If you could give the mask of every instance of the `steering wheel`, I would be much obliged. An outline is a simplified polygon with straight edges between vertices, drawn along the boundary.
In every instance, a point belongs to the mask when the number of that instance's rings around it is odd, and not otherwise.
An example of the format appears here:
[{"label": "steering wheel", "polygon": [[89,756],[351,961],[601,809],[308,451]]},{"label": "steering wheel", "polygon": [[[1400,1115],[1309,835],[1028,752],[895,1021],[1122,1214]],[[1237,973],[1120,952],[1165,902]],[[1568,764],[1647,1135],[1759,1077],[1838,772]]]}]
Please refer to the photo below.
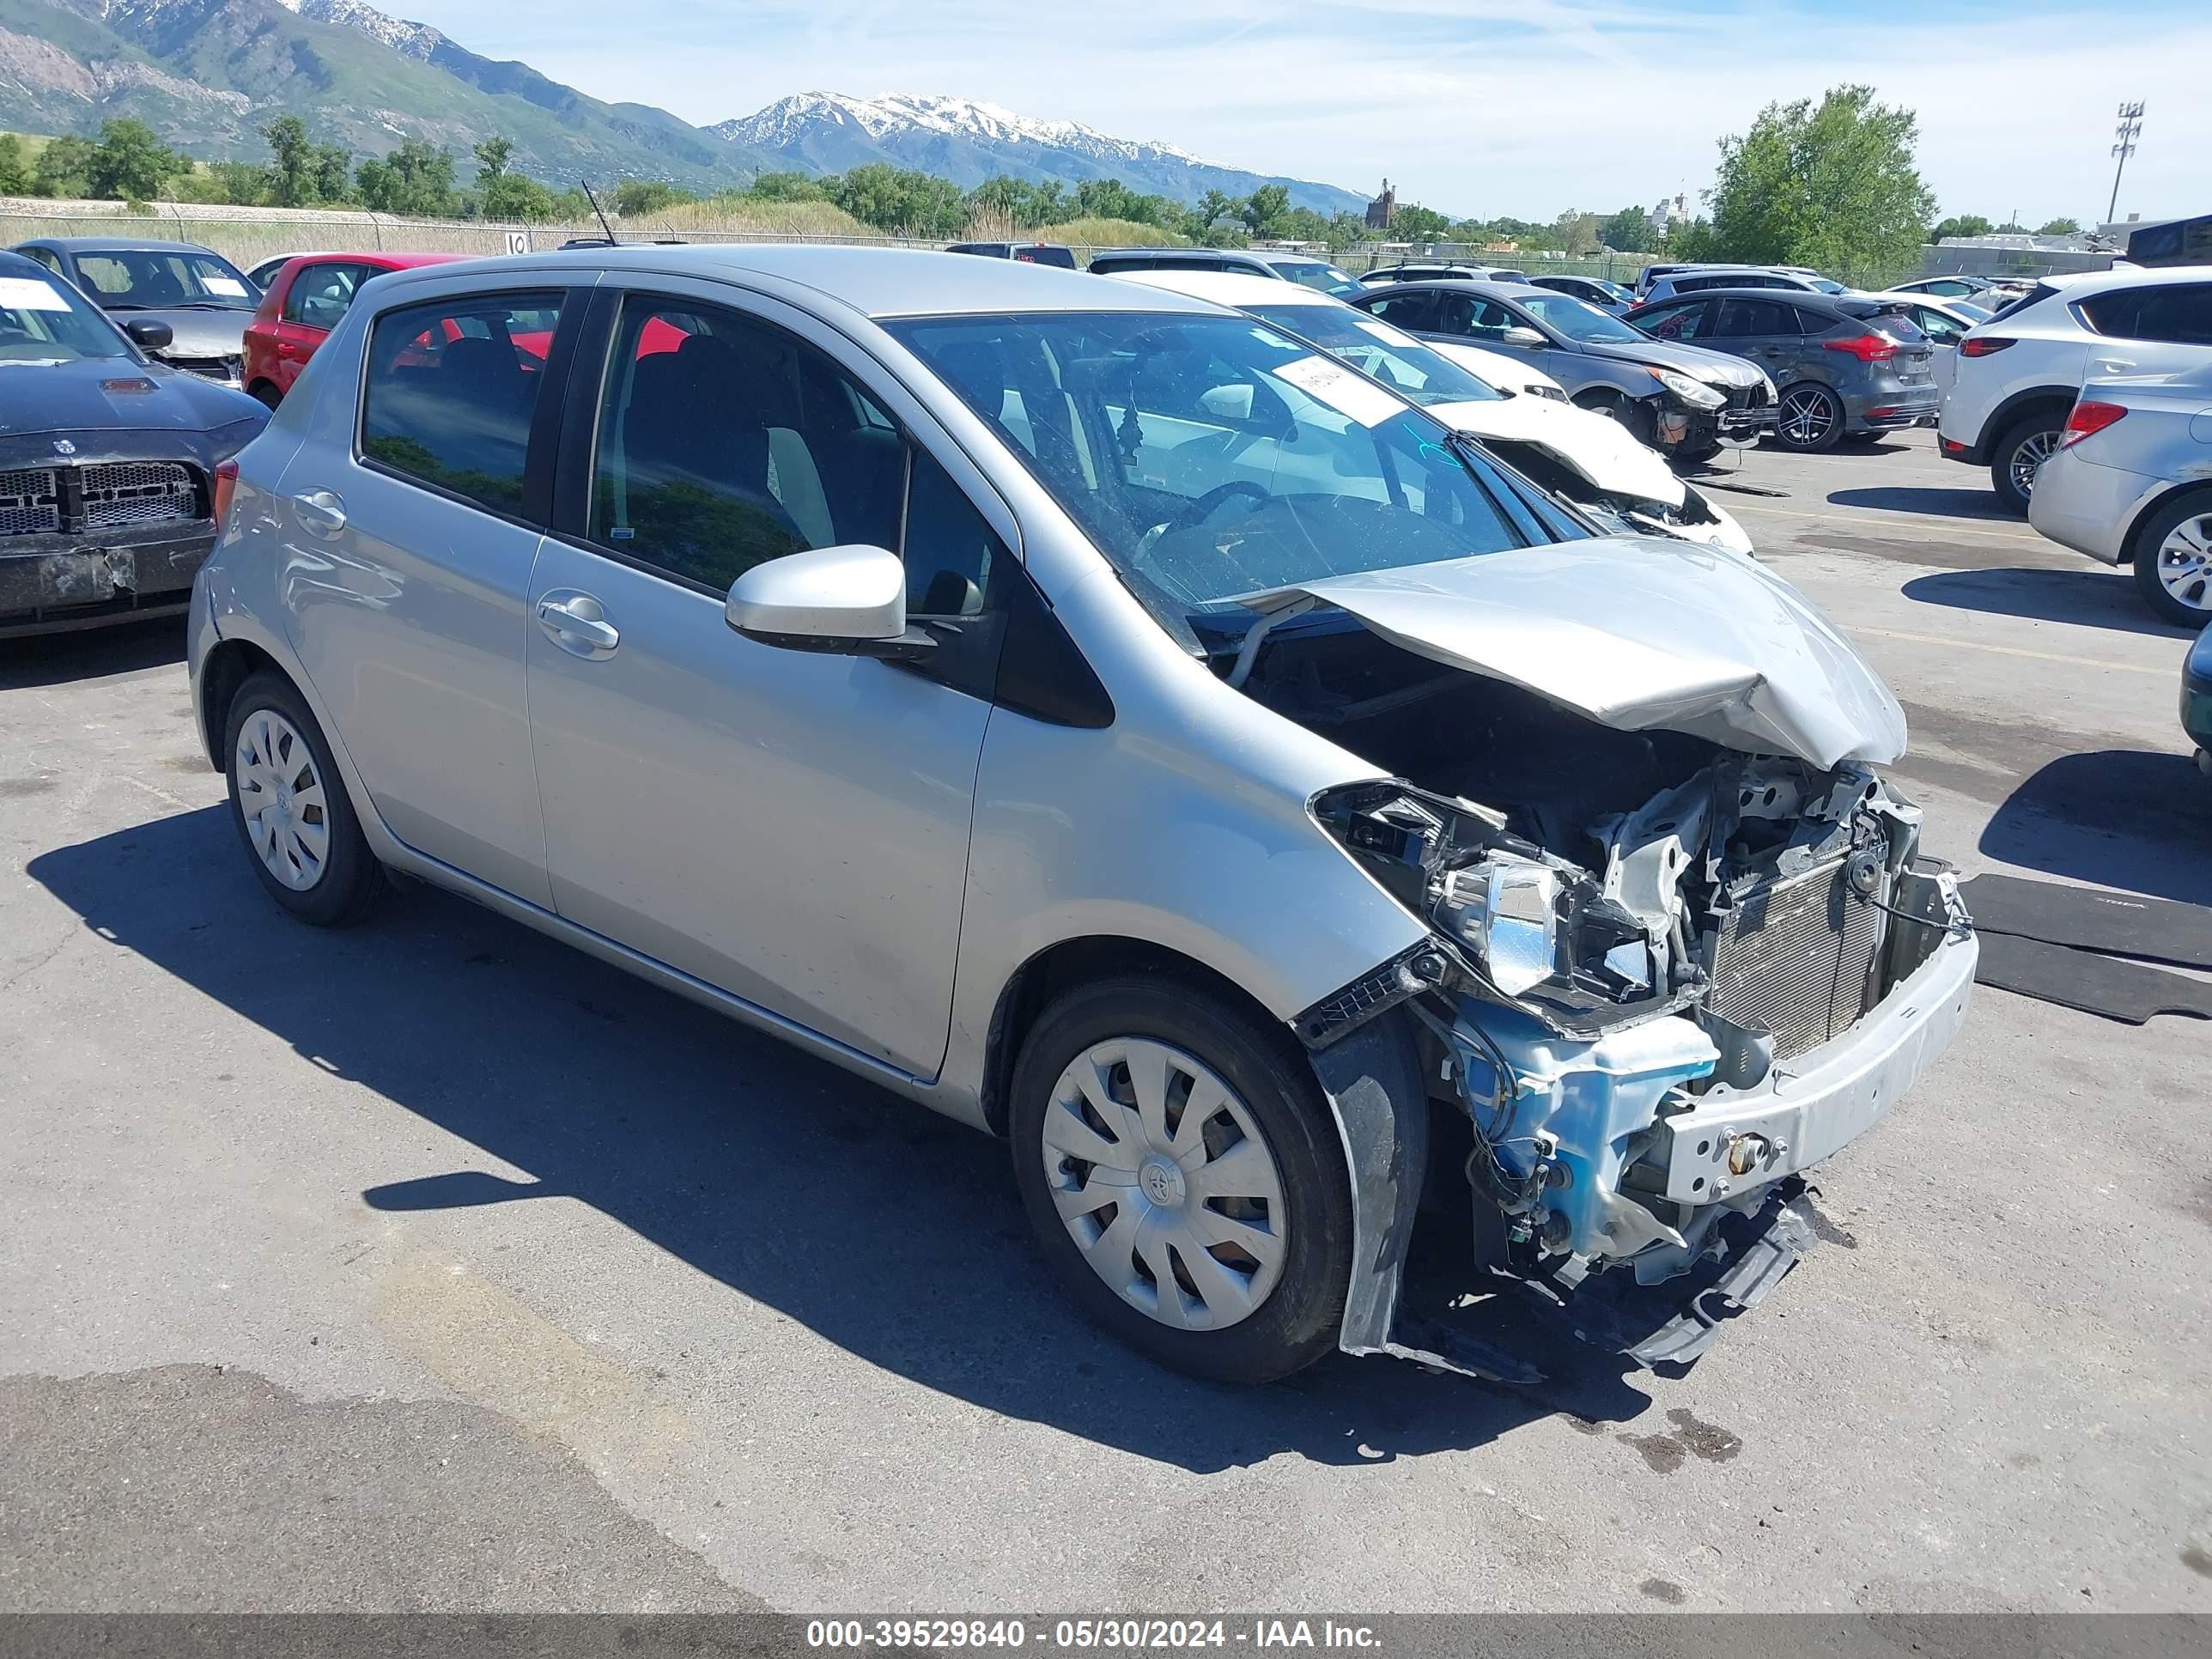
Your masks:
[{"label": "steering wheel", "polygon": [[1251,480],[1235,479],[1212,489],[1190,502],[1163,526],[1159,534],[1164,537],[1201,524],[1229,500],[1238,494],[1249,495],[1263,505],[1273,498],[1267,488]]}]

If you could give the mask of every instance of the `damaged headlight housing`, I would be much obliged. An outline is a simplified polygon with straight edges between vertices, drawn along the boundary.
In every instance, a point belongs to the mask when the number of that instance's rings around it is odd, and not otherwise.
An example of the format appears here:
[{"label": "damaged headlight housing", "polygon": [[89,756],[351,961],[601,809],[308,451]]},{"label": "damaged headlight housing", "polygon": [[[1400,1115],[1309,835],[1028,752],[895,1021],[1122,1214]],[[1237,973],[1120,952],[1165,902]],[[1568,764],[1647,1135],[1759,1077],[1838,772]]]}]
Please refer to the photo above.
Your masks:
[{"label": "damaged headlight housing", "polygon": [[1651,367],[1649,371],[1669,393],[1690,407],[1703,410],[1715,410],[1725,406],[1727,395],[1718,389],[1674,371]]},{"label": "damaged headlight housing", "polygon": [[1555,975],[1558,963],[1559,874],[1548,866],[1501,852],[1471,867],[1450,871],[1442,878],[1433,916],[1444,931],[1475,953],[1498,989],[1518,997]]}]

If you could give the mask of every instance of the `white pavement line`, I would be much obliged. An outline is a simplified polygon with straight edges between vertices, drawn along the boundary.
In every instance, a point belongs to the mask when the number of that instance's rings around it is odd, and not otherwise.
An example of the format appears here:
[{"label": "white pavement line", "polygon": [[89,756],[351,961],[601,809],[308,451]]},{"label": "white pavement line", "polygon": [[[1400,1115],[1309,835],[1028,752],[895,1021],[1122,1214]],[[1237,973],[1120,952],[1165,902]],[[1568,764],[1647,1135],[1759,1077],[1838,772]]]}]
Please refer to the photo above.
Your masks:
[{"label": "white pavement line", "polygon": [[1961,639],[1875,628],[1850,628],[1847,632],[1905,641],[1955,647],[2105,670],[2178,678],[2179,669],[2150,666],[1981,642]]}]

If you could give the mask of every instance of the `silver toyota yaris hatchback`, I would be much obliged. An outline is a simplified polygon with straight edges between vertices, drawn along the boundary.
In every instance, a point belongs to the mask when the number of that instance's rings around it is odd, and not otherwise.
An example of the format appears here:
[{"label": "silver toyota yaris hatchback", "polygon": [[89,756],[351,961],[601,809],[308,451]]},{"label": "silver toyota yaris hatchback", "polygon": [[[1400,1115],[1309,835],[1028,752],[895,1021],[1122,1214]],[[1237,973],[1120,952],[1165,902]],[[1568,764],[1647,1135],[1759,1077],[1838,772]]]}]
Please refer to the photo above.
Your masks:
[{"label": "silver toyota yaris hatchback", "polygon": [[1859,653],[1785,583],[1742,556],[1680,540],[1611,538],[1377,383],[1266,324],[1165,292],[1048,268],[873,249],[685,247],[597,250],[393,274],[368,285],[263,435],[226,470],[222,536],[193,594],[194,700],[253,871],[279,904],[313,923],[356,919],[395,870],[462,894],[1011,1140],[1015,1176],[1054,1271],[1097,1320],[1163,1362],[1222,1379],[1279,1377],[1339,1346],[1510,1378],[1534,1371],[1488,1334],[1479,1299],[1416,1318],[1401,1286],[1415,1225],[1451,1227],[1468,1291],[1520,1280],[1589,1336],[1652,1364],[1694,1358],[1726,1312],[1762,1297],[1809,1242],[1797,1174],[1877,1121],[1947,1042],[1964,1015],[1977,949],[1950,877],[1917,854],[1917,812],[1872,772],[1904,746],[1900,709]]}]

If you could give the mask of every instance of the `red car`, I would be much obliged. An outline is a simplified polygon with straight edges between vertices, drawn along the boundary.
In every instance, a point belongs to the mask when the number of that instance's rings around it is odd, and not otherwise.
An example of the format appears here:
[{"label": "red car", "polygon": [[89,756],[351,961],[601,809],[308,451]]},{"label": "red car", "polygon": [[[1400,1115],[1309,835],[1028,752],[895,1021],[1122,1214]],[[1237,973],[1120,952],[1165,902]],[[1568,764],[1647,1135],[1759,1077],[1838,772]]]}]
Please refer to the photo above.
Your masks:
[{"label": "red car", "polygon": [[468,256],[448,253],[305,253],[289,259],[274,276],[244,337],[243,384],[246,391],[272,409],[279,404],[313,354],[346,313],[358,288],[377,274],[456,260]]}]

